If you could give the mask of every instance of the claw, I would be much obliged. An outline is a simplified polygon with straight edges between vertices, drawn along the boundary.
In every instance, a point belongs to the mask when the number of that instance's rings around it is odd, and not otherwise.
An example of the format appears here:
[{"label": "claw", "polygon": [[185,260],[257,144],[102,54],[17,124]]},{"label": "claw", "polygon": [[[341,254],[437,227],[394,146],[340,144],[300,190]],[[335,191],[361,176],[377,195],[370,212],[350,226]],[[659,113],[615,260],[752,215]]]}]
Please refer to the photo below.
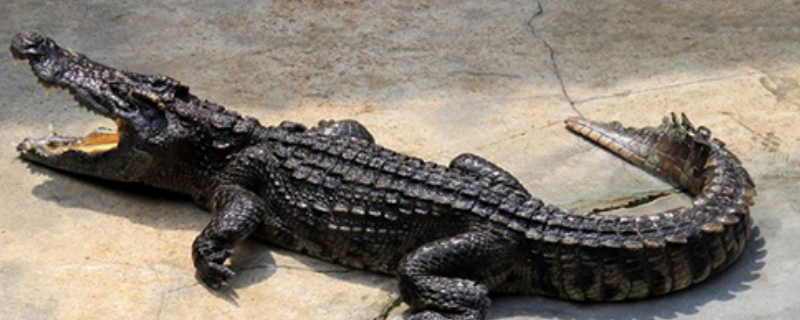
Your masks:
[{"label": "claw", "polygon": [[[685,113],[681,113],[681,125],[689,131],[692,132],[696,131],[695,127],[694,126],[688,118],[688,117]],[[673,112],[673,117],[674,119],[675,115]]]},{"label": "claw", "polygon": [[207,262],[206,268],[198,269],[198,277],[201,281],[203,283],[210,288],[217,290],[223,287],[226,287],[230,285],[230,281],[235,275],[235,273],[227,267],[221,264],[211,262]]},{"label": "claw", "polygon": [[695,132],[695,137],[703,141],[710,141],[711,135],[711,130],[704,126],[699,126]]},{"label": "claw", "polygon": [[231,254],[232,250],[223,248],[212,243],[203,243],[208,240],[198,237],[193,254],[193,259],[195,260],[196,276],[203,284],[212,289],[217,290],[229,285],[229,281],[235,276],[235,273],[223,264]]}]

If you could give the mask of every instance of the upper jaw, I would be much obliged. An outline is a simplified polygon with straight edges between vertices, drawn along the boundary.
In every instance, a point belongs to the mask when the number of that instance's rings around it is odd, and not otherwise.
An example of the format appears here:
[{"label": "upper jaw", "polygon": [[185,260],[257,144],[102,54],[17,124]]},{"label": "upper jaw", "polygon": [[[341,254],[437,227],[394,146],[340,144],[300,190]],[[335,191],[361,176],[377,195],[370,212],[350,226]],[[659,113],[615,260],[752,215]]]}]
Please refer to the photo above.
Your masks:
[{"label": "upper jaw", "polygon": [[33,32],[31,33],[19,33],[12,38],[10,49],[13,58],[26,60],[33,59],[51,54],[60,49],[53,40],[46,37],[38,33]]},{"label": "upper jaw", "polygon": [[[37,33],[19,33],[11,40],[10,50],[13,58],[27,60],[40,84],[46,87],[54,87],[68,91],[81,106],[102,116],[113,119],[118,125],[126,119],[118,112],[127,104],[119,87],[129,83],[128,75],[123,72],[94,62],[82,55],[60,47],[51,39]],[[17,149],[24,158],[31,160],[50,158],[57,158],[68,152],[78,152],[86,154],[100,154],[116,148],[120,138],[116,130],[100,128],[84,136],[63,136],[52,132],[39,139],[27,139],[18,145]]]},{"label": "upper jaw", "polygon": [[28,60],[32,70],[41,84],[47,87],[53,86],[69,91],[75,100],[82,106],[105,117],[115,119],[119,118],[118,110],[125,107],[128,103],[114,90],[118,85],[127,83],[130,79],[124,72],[94,62],[82,55],[59,46],[51,39],[37,33],[19,33],[12,39],[10,50],[13,58],[17,59]]},{"label": "upper jaw", "polygon": [[138,74],[109,67],[95,62],[76,52],[60,47],[51,39],[37,33],[20,33],[12,38],[10,49],[13,58],[27,60],[33,72],[41,84],[47,87],[53,86],[70,92],[72,96],[82,107],[111,119],[116,123],[119,134],[112,134],[105,132],[95,132],[83,137],[65,137],[51,134],[41,139],[31,139],[19,145],[18,150],[24,154],[30,153],[42,156],[54,156],[71,151],[77,151],[85,153],[100,153],[114,148],[119,141],[134,137],[138,140],[146,140],[157,135],[167,122],[166,117],[168,106],[179,100],[194,99],[188,88],[172,78],[158,75],[153,76]]}]

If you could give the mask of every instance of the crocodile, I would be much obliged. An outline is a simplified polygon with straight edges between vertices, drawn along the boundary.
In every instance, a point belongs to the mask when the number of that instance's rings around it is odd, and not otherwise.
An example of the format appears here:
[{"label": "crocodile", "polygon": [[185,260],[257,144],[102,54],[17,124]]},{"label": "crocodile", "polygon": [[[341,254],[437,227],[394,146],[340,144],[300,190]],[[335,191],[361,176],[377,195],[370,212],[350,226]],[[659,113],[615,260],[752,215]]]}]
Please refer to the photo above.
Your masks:
[{"label": "crocodile", "polygon": [[741,163],[707,127],[693,125],[685,115],[667,117],[662,125],[638,129],[576,117],[565,120],[567,128],[693,196],[692,205],[639,217],[583,214],[545,204],[531,195],[514,176],[482,157],[468,153],[458,155],[447,167],[380,147],[366,128],[355,120],[323,121],[312,127],[288,120],[272,127],[191,94],[188,86],[164,75],[146,75],[108,67],[60,45],[42,34],[30,32],[14,35],[9,49],[16,60],[27,60],[40,85],[67,90],[82,108],[113,120],[117,128],[99,128],[83,136],[63,136],[51,132],[41,139],[26,138],[17,148],[22,159],[61,171],[165,189],[189,195],[200,206],[209,210],[214,216],[192,244],[191,251],[197,279],[211,289],[223,289],[235,278],[227,262],[234,246],[249,237],[337,264],[397,276],[401,298],[411,307],[407,319],[485,319],[490,293],[541,295],[577,301],[613,301],[661,296],[699,283],[731,266],[744,251],[752,224],[750,213],[756,187]]}]

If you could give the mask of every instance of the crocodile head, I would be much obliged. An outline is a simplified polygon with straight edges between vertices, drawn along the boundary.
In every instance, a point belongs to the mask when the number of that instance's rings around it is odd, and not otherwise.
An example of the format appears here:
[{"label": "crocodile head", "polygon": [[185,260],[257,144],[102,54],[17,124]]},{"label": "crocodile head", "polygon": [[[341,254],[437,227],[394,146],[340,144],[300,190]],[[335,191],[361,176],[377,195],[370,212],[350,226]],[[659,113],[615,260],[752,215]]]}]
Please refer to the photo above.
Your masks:
[{"label": "crocodile head", "polygon": [[26,139],[17,146],[22,159],[60,170],[119,181],[136,181],[181,192],[203,184],[205,175],[210,169],[208,163],[217,163],[238,148],[247,144],[258,123],[255,119],[244,117],[190,94],[188,87],[171,78],[160,75],[145,75],[109,67],[93,61],[81,54],[58,46],[53,40],[37,33],[19,33],[12,40],[10,48],[14,60],[26,60],[40,84],[47,88],[56,88],[68,92],[79,106],[112,120],[117,126],[112,129],[99,128],[84,136],[72,137],[50,133],[39,139]]},{"label": "crocodile head", "polygon": [[168,124],[165,115],[166,105],[188,96],[188,88],[177,81],[165,76],[153,76],[137,74],[108,67],[90,60],[81,54],[60,47],[51,39],[37,33],[20,33],[13,38],[10,48],[13,58],[27,60],[41,85],[48,89],[52,87],[68,91],[80,106],[102,116],[112,119],[117,125],[116,130],[101,128],[83,137],[64,137],[52,133],[42,139],[29,139],[19,147],[26,158],[26,151],[33,151],[27,156],[40,157],[56,156],[71,151],[87,153],[100,153],[115,149],[121,141],[141,144],[159,138]]}]

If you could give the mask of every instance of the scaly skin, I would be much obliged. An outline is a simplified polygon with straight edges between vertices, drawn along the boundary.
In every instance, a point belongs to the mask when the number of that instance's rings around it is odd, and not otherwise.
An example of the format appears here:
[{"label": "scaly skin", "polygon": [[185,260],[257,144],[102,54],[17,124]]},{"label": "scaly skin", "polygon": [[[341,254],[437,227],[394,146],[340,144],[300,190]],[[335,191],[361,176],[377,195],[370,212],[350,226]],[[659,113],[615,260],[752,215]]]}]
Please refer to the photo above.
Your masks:
[{"label": "scaly skin", "polygon": [[56,169],[118,181],[135,182],[188,194],[216,216],[193,242],[192,256],[199,280],[213,289],[226,285],[234,274],[225,264],[236,244],[250,235],[276,245],[347,266],[398,275],[402,296],[412,309],[411,319],[482,319],[489,304],[488,292],[539,294],[574,300],[604,301],[644,298],[681,290],[731,266],[744,249],[751,222],[749,211],[755,187],[738,160],[705,127],[695,128],[686,120],[669,119],[659,128],[632,129],[580,119],[567,119],[567,127],[696,196],[693,206],[642,217],[586,216],[549,206],[532,197],[513,176],[479,156],[464,153],[446,167],[390,151],[376,144],[371,134],[356,121],[324,121],[311,129],[291,121],[270,127],[192,95],[188,87],[169,77],[142,75],[107,67],[65,49],[38,33],[22,33],[13,38],[10,51],[16,59],[27,59],[40,83],[70,91],[81,106],[116,121],[118,130],[100,129],[84,137],[65,137],[51,134],[41,139],[25,139],[18,148],[23,159]]}]

